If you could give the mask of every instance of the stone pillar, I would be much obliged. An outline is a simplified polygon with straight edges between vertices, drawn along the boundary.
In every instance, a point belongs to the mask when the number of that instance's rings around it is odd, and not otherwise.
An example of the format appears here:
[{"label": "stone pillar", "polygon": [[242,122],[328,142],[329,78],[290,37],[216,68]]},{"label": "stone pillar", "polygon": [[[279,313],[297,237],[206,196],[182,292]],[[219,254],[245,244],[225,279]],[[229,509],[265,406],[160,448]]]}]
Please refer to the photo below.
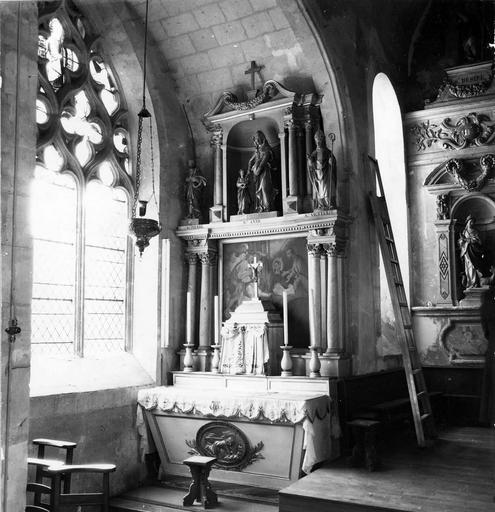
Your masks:
[{"label": "stone pillar", "polygon": [[298,184],[298,165],[297,142],[297,138],[296,127],[294,122],[291,118],[286,124],[288,131],[288,169],[289,193],[286,198],[284,212],[289,213],[298,213],[300,208]]},{"label": "stone pillar", "polygon": [[210,144],[214,149],[214,204],[210,209],[210,222],[223,222],[223,205],[224,207],[223,198],[223,153],[222,148],[223,136],[223,132],[220,130],[216,130],[211,138]]},{"label": "stone pillar", "polygon": [[191,340],[189,340],[192,344],[196,344],[197,338],[197,328],[196,315],[197,293],[197,269],[198,255],[194,253],[187,253],[188,263],[188,285],[187,290],[190,294],[191,300],[191,327],[190,325]]},{"label": "stone pillar", "polygon": [[326,346],[326,354],[338,354],[342,353],[343,349],[341,345],[340,335],[339,306],[339,287],[338,264],[337,253],[334,244],[325,244],[324,247],[326,254],[328,265],[327,294],[327,302],[326,321],[327,325]]},{"label": "stone pillar", "polygon": [[310,337],[310,346],[314,346],[321,347],[321,300],[320,261],[320,244],[308,243],[308,286]]}]

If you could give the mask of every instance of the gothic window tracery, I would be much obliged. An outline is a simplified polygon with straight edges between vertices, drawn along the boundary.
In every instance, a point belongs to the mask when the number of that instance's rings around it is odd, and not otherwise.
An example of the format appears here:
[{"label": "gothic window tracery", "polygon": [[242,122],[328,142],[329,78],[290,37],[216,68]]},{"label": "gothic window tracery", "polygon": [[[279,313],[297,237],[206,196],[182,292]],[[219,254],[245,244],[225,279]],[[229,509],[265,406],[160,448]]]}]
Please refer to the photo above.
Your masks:
[{"label": "gothic window tracery", "polygon": [[87,21],[70,0],[63,0],[57,4],[49,2],[40,7],[38,49],[39,84],[36,105],[36,119],[38,131],[37,162],[31,193],[31,223],[33,243],[32,344],[34,353],[87,355],[126,350],[130,348],[129,331],[131,256],[128,226],[130,200],[133,195],[128,147],[127,114],[124,100],[100,39],[96,37]]}]

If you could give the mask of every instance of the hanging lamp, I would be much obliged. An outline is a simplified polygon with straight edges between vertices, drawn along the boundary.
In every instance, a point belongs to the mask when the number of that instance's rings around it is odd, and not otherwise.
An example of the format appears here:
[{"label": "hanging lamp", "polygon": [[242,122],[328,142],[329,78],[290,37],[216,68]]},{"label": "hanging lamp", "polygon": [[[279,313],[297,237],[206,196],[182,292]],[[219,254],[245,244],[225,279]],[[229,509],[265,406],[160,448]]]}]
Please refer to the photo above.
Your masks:
[{"label": "hanging lamp", "polygon": [[[140,200],[139,198],[141,181],[141,163],[143,128],[143,123],[145,118],[149,118],[150,150],[151,171],[152,185],[152,194],[157,210],[158,219],[160,219],[160,214],[155,191],[154,168],[153,145],[153,136],[151,115],[146,106],[145,92],[146,88],[146,72],[147,50],[148,22],[148,14],[149,0],[146,0],[145,29],[144,52],[143,75],[142,107],[138,115],[138,132],[136,158],[136,173],[134,198],[132,208],[132,217],[130,223],[130,231],[136,240],[136,245],[139,249],[140,257],[145,249],[149,244],[150,239],[159,234],[161,230],[160,224],[157,220],[145,217],[147,208],[148,201]],[[139,216],[136,216],[137,209]]]}]

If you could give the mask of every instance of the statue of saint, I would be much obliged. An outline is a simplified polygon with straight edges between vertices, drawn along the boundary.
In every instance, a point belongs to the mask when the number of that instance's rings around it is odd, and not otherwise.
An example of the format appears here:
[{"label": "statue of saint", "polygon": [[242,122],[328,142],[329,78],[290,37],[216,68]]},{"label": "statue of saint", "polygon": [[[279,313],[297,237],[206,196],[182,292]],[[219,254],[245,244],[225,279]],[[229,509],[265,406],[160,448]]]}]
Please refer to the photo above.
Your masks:
[{"label": "statue of saint", "polygon": [[188,174],[185,179],[185,194],[187,209],[186,219],[198,219],[200,215],[199,202],[200,189],[206,186],[206,180],[199,172],[199,170],[196,166],[194,160],[188,160]]},{"label": "statue of saint", "polygon": [[249,213],[251,205],[251,196],[249,190],[249,177],[244,169],[240,169],[238,178],[236,183],[237,191],[238,215]]},{"label": "statue of saint", "polygon": [[307,156],[307,162],[309,177],[313,187],[313,195],[314,207],[316,210],[321,209],[325,210],[335,208],[336,206],[336,190],[337,184],[336,177],[336,161],[332,152],[326,147],[324,134],[322,130],[318,129],[314,136],[316,148],[311,154]]},{"label": "statue of saint", "polygon": [[251,172],[254,178],[256,201],[256,212],[266,212],[271,210],[274,196],[274,190],[272,184],[271,170],[274,157],[273,151],[266,138],[263,132],[258,130],[253,138],[256,149],[248,164],[248,176]]},{"label": "statue of saint", "polygon": [[480,287],[480,277],[487,277],[491,275],[491,263],[487,254],[482,245],[478,230],[474,227],[475,219],[470,213],[466,219],[466,224],[464,229],[460,235],[458,242],[461,257],[464,262],[464,269],[463,284],[466,289]]}]

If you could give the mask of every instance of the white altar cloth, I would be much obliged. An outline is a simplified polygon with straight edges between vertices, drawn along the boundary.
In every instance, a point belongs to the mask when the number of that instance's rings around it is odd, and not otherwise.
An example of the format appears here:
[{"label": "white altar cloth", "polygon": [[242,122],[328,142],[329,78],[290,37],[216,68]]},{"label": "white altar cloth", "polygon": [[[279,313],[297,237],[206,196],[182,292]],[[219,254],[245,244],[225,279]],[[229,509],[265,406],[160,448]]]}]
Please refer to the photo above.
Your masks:
[{"label": "white altar cloth", "polygon": [[323,394],[265,392],[261,393],[213,391],[204,391],[162,386],[140,390],[138,394],[138,402],[144,409],[171,414],[181,414],[230,419],[243,418],[258,422],[302,424],[304,432],[304,445],[305,453],[301,469],[306,473],[310,472],[314,465],[331,457],[331,444],[330,398]]}]

